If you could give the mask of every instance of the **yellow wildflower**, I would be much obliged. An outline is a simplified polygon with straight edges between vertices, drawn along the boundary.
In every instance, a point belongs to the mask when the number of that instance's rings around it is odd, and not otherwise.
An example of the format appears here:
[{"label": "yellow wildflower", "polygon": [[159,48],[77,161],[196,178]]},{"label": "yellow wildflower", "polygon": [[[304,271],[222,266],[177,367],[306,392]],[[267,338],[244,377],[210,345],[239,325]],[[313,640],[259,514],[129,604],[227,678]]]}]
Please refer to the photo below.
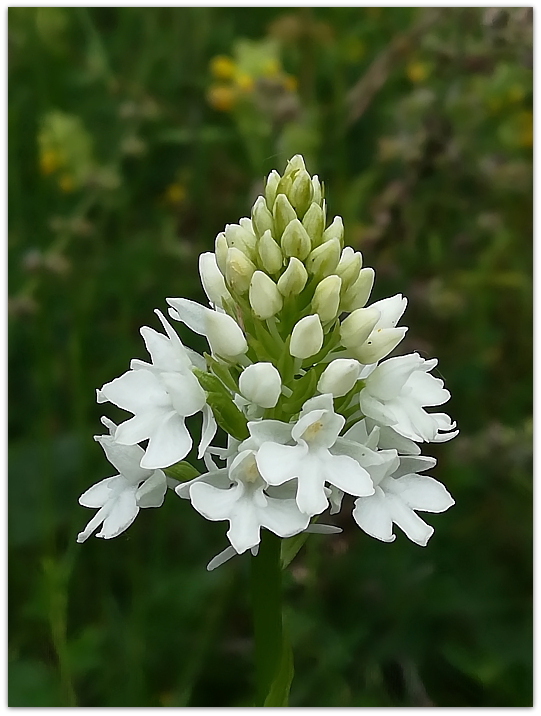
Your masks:
[{"label": "yellow wildflower", "polygon": [[53,173],[59,169],[63,162],[59,152],[53,149],[42,150],[39,160],[40,168],[41,173],[46,176]]},{"label": "yellow wildflower", "polygon": [[168,204],[176,206],[180,205],[186,197],[186,189],[184,185],[179,182],[174,182],[167,186],[164,196],[165,200]]},{"label": "yellow wildflower", "polygon": [[235,81],[237,85],[242,91],[247,92],[251,92],[254,87],[254,80],[252,76],[244,72],[242,72],[236,75]]},{"label": "yellow wildflower", "polygon": [[75,188],[75,184],[73,176],[69,173],[63,173],[58,180],[58,184],[61,190],[65,193],[71,193]]},{"label": "yellow wildflower", "polygon": [[215,110],[226,112],[231,111],[234,105],[236,97],[234,89],[232,87],[225,85],[212,85],[209,89],[207,97],[209,103]]},{"label": "yellow wildflower", "polygon": [[210,62],[210,71],[212,75],[218,79],[225,80],[231,79],[234,77],[236,70],[236,64],[230,57],[223,55],[219,55],[212,58]]},{"label": "yellow wildflower", "polygon": [[419,61],[412,61],[407,65],[406,70],[406,74],[409,80],[413,83],[421,83],[428,77],[429,71],[427,64]]}]

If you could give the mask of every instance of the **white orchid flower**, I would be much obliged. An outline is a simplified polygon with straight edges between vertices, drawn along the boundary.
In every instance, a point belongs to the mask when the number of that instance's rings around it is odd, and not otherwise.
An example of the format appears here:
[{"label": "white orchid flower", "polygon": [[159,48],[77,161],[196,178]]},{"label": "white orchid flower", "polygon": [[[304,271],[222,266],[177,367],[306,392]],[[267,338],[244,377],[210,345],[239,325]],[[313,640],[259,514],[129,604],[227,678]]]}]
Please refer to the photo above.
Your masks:
[{"label": "white orchid flower", "polygon": [[79,503],[83,506],[99,510],[76,539],[79,543],[84,542],[101,526],[101,531],[96,535],[105,539],[115,538],[132,524],[141,508],[158,507],[162,505],[167,487],[166,476],[161,470],[145,469],[139,466],[144,452],[138,445],[122,445],[115,440],[116,424],[104,417],[101,422],[111,431],[109,435],[95,436],[95,440],[100,443],[108,459],[118,471],[118,474],[100,481],[84,492],[79,499]]},{"label": "white orchid flower", "polygon": [[[326,482],[345,492],[357,496],[373,494],[374,489],[368,471],[360,465],[358,461],[348,455],[334,453],[340,448],[341,440],[338,436],[345,423],[345,418],[334,412],[332,395],[326,394],[311,399],[305,403],[297,422],[290,427],[290,434],[293,445],[280,444],[280,440],[284,438],[284,428],[280,427],[277,431],[274,439],[268,442],[264,442],[258,450],[256,460],[262,476],[270,485],[280,485],[296,477],[298,482],[296,499],[299,510],[311,516],[324,512],[329,502],[324,488]],[[273,426],[267,424],[275,421],[262,421],[259,425],[267,423],[266,428],[272,430]],[[252,422],[248,426],[253,436]]]},{"label": "white orchid flower", "polygon": [[295,501],[293,491],[285,489],[271,489],[262,478],[257,466],[254,452],[250,450],[240,451],[228,467],[207,473],[175,488],[178,495],[185,498],[187,492],[194,508],[207,519],[214,521],[228,520],[230,525],[227,535],[233,548],[239,554],[256,546],[260,540],[260,531],[262,526],[281,537],[289,537],[306,529],[309,523],[309,516],[299,510]]},{"label": "white orchid flower", "polygon": [[360,407],[363,414],[381,425],[392,427],[397,433],[410,440],[424,442],[440,442],[452,439],[458,432],[448,416],[442,413],[428,413],[423,409],[428,406],[438,406],[448,401],[451,395],[443,386],[443,381],[428,374],[437,364],[437,359],[425,360],[416,353],[391,358],[378,365],[366,378],[366,383],[360,394]]},{"label": "white orchid flower", "polygon": [[120,424],[116,432],[116,442],[131,446],[148,438],[149,442],[141,461],[141,468],[152,469],[167,467],[184,458],[192,447],[192,439],[185,425],[185,418],[200,411],[204,413],[203,437],[200,451],[208,445],[216,430],[214,419],[206,403],[206,395],[192,371],[192,359],[177,335],[159,311],[156,311],[168,335],[161,334],[149,327],[142,327],[141,333],[152,360],[151,364],[138,360],[133,360],[128,372],[103,386],[98,392],[98,402],[108,401],[135,414],[132,418]]},{"label": "white orchid flower", "polygon": [[387,464],[387,470],[378,478],[373,476],[376,494],[356,499],[353,517],[361,529],[369,535],[385,542],[394,542],[393,524],[397,525],[413,542],[422,546],[426,545],[435,530],[417,515],[416,511],[439,513],[445,511],[454,504],[454,500],[443,485],[429,476],[416,474],[432,467],[436,464],[435,458],[418,456],[407,456],[398,458]]}]

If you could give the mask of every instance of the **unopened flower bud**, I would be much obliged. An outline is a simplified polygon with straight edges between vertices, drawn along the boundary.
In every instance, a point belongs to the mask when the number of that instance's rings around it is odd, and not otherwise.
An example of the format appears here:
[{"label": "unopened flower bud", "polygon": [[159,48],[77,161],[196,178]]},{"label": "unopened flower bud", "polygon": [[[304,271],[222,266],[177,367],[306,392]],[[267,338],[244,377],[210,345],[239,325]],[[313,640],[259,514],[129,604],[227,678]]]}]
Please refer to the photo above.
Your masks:
[{"label": "unopened flower bud", "polygon": [[266,271],[271,274],[277,273],[281,268],[283,264],[283,255],[279,246],[272,236],[271,231],[267,230],[262,236],[258,245],[258,252],[261,264]]},{"label": "unopened flower bud", "polygon": [[307,259],[306,264],[308,271],[312,274],[318,276],[327,276],[334,273],[340,258],[340,245],[337,238],[320,245],[311,252]]},{"label": "unopened flower bud", "polygon": [[223,232],[220,232],[217,236],[215,242],[215,253],[217,264],[222,274],[225,276],[226,270],[226,266],[228,247],[227,241]]},{"label": "unopened flower bud", "polygon": [[337,316],[339,311],[341,282],[341,278],[335,275],[330,275],[323,279],[318,285],[315,290],[311,305],[312,311],[318,314],[322,322],[326,322],[334,320]]},{"label": "unopened flower bud", "polygon": [[216,311],[210,311],[206,316],[206,335],[213,354],[219,355],[225,358],[234,358],[247,352],[248,346],[242,330],[232,317],[225,313],[221,313]]},{"label": "unopened flower bud", "polygon": [[210,302],[215,305],[222,307],[222,300],[225,298],[230,298],[230,294],[225,284],[224,278],[218,267],[215,254],[211,252],[205,252],[200,255],[199,260],[199,271],[203,288]]},{"label": "unopened flower bud", "polygon": [[305,164],[302,155],[298,154],[289,160],[286,167],[284,172],[284,176],[288,176],[298,171],[306,170]]},{"label": "unopened flower bud", "polygon": [[274,228],[274,235],[277,240],[280,239],[287,225],[293,220],[297,218],[296,214],[287,197],[283,193],[279,193],[276,198],[273,208]]},{"label": "unopened flower bud", "polygon": [[323,344],[323,329],[318,315],[309,315],[298,321],[292,331],[290,343],[290,354],[295,357],[304,359],[314,355],[319,352]]},{"label": "unopened flower bud", "polygon": [[300,171],[297,175],[293,182],[289,195],[292,204],[296,211],[298,216],[304,216],[312,201],[313,190],[310,175],[305,171]]},{"label": "unopened flower bud", "polygon": [[255,234],[238,224],[228,224],[225,228],[225,236],[229,248],[235,248],[241,250],[251,261],[255,255],[256,240],[257,241]]},{"label": "unopened flower bud", "polygon": [[277,193],[278,185],[281,179],[280,175],[276,170],[272,170],[268,176],[267,179],[264,191],[268,209],[272,210]]},{"label": "unopened flower bud", "polygon": [[379,329],[373,332],[362,346],[352,349],[355,356],[360,362],[366,365],[372,364],[377,362],[388,355],[400,342],[404,337],[407,331],[406,327],[396,328]]},{"label": "unopened flower bud", "polygon": [[317,175],[312,176],[312,182],[313,194],[312,201],[317,204],[321,205],[323,197],[322,187]]},{"label": "unopened flower bud", "polygon": [[341,323],[340,330],[341,342],[343,346],[349,349],[354,348],[359,348],[369,337],[380,317],[380,311],[375,308],[372,307],[368,308],[360,308],[355,310]]},{"label": "unopened flower bud", "polygon": [[323,232],[325,220],[324,216],[324,212],[321,206],[317,203],[313,202],[304,216],[302,223],[311,239],[312,246],[316,247],[322,243]]},{"label": "unopened flower bud", "polygon": [[239,389],[244,398],[257,405],[264,408],[272,408],[276,406],[281,393],[282,384],[280,374],[276,367],[270,363],[261,362],[250,365],[241,373],[239,381]]},{"label": "unopened flower bud", "polygon": [[252,209],[252,221],[255,232],[259,238],[268,230],[273,231],[273,218],[271,213],[267,207],[265,199],[260,195],[256,201]]},{"label": "unopened flower bud", "polygon": [[286,298],[290,296],[299,294],[304,288],[308,278],[308,274],[302,262],[295,257],[291,257],[287,269],[280,277],[277,283],[277,286],[281,294]]},{"label": "unopened flower bud", "polygon": [[346,359],[340,358],[332,361],[323,372],[318,382],[317,387],[318,391],[323,394],[330,393],[335,397],[341,397],[347,394],[354,386],[358,379],[361,368],[360,363],[354,359]]},{"label": "unopened flower bud", "polygon": [[336,216],[333,221],[329,226],[323,233],[323,242],[330,240],[334,238],[338,239],[341,245],[343,245],[344,233],[343,219],[339,216]]},{"label": "unopened flower bud", "polygon": [[303,261],[309,254],[311,250],[311,244],[310,237],[303,226],[299,219],[295,218],[288,224],[283,233],[281,240],[281,247],[283,252],[286,257],[296,257]]},{"label": "unopened flower bud", "polygon": [[242,294],[248,290],[252,276],[256,268],[252,261],[238,248],[233,247],[228,249],[226,264],[226,280],[237,293]]},{"label": "unopened flower bud", "polygon": [[255,315],[259,319],[264,320],[273,316],[281,310],[283,304],[283,300],[282,296],[273,280],[266,274],[261,271],[255,271],[252,276],[249,291],[249,298],[250,304]]},{"label": "unopened flower bud", "polygon": [[362,265],[362,256],[360,252],[356,252],[349,246],[344,248],[341,254],[340,260],[336,269],[335,273],[342,278],[342,285],[345,290],[358,278]]},{"label": "unopened flower bud", "polygon": [[373,269],[369,267],[361,270],[358,277],[355,281],[345,293],[342,303],[342,310],[347,311],[352,311],[358,308],[365,306],[369,297],[374,283],[375,273]]}]

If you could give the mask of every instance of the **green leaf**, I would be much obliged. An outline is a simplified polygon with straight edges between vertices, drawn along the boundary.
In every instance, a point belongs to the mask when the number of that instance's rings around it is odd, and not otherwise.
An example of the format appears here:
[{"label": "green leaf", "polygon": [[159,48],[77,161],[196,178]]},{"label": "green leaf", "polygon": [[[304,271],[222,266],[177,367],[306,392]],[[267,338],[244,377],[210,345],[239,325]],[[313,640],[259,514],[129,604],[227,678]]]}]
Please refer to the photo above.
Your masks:
[{"label": "green leaf", "polygon": [[282,569],[286,569],[305,543],[310,533],[302,532],[292,537],[282,540],[281,555],[281,565]]},{"label": "green leaf", "polygon": [[237,407],[229,396],[222,393],[217,393],[209,392],[207,395],[207,403],[211,406],[215,418],[219,426],[236,439],[241,441],[247,439],[249,435],[246,418]]},{"label": "green leaf", "polygon": [[282,646],[282,652],[278,671],[267,696],[264,703],[264,707],[288,707],[289,696],[291,685],[294,675],[294,669],[293,652],[287,635],[284,632]]},{"label": "green leaf", "polygon": [[182,461],[164,469],[165,474],[170,477],[180,481],[181,482],[186,482],[199,476],[200,474],[199,470],[186,461]]}]

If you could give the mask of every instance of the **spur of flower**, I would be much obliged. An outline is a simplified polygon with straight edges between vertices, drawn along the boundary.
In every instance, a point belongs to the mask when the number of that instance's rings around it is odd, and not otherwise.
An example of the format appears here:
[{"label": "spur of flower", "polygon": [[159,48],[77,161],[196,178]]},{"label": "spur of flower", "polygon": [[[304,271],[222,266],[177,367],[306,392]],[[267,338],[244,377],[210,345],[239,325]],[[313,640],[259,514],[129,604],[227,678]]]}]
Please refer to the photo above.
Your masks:
[{"label": "spur of flower", "polygon": [[[455,423],[439,407],[451,399],[442,379],[432,374],[438,362],[415,354],[391,356],[409,330],[400,324],[408,302],[401,294],[370,302],[376,271],[364,265],[362,253],[344,244],[344,227],[341,217],[328,218],[323,184],[308,172],[301,156],[294,156],[282,175],[272,170],[249,215],[217,234],[213,249],[199,256],[199,271],[208,306],[184,297],[167,297],[170,318],[205,338],[209,348],[202,356],[184,346],[176,332],[160,312],[156,311],[165,333],[144,326],[141,331],[151,362],[133,359],[129,370],[97,391],[99,403],[109,402],[133,414],[107,435],[97,438],[119,473],[84,492],[80,503],[99,510],[79,538],[82,542],[101,525],[99,536],[113,537],[129,527],[140,507],[159,506],[169,486],[206,520],[227,522],[228,547],[208,564],[212,569],[238,553],[257,554],[265,531],[285,540],[312,531],[337,531],[318,522],[323,513],[340,513],[345,492],[354,498],[353,520],[365,534],[388,543],[395,539],[394,526],[398,526],[412,542],[425,546],[434,530],[416,513],[442,513],[454,503],[445,486],[423,472],[436,466],[435,458],[421,456],[421,444],[448,441],[458,433]],[[191,417],[200,413],[202,425],[196,464],[185,462],[193,446]],[[211,444],[219,427],[218,441],[226,440],[227,448]]]}]

